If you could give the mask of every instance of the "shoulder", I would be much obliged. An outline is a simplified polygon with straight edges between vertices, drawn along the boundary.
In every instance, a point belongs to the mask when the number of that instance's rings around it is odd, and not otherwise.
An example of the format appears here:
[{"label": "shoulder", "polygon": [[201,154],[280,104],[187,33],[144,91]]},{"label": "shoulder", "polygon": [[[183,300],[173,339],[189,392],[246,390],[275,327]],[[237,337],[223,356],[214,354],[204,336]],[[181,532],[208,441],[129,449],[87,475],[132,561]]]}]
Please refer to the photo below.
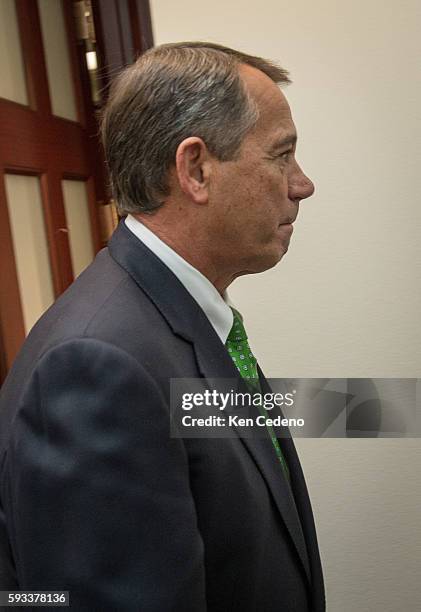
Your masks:
[{"label": "shoulder", "polygon": [[74,337],[49,347],[26,371],[14,368],[1,393],[1,445],[4,451],[15,435],[19,440],[33,432],[39,438],[41,428],[46,428],[42,434],[49,436],[54,430],[50,424],[66,423],[77,428],[89,422],[96,427],[105,420],[114,420],[139,414],[140,398],[144,399],[142,413],[153,405],[165,406],[165,399],[159,387],[139,360],[119,347],[94,338]]}]

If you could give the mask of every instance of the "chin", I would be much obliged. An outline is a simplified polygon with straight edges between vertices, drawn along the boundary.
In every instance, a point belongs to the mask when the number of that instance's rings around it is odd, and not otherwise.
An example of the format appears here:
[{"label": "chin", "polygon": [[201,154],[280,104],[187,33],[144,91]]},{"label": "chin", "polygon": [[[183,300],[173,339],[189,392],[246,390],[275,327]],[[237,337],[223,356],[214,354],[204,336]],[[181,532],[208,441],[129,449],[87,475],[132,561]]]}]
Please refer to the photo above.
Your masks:
[{"label": "chin", "polygon": [[284,247],[281,251],[269,253],[265,256],[250,262],[249,269],[248,273],[260,273],[270,269],[276,266],[281,260],[288,251],[288,247]]},{"label": "chin", "polygon": [[287,251],[288,253],[289,244],[281,244],[280,246],[278,242],[277,248],[272,250],[272,252],[268,254],[267,259],[268,269],[273,267],[282,260],[281,259],[286,255]]},{"label": "chin", "polygon": [[283,258],[286,254],[287,253],[287,249],[281,252],[276,259],[272,259],[272,260],[265,269],[269,269],[275,267]]}]

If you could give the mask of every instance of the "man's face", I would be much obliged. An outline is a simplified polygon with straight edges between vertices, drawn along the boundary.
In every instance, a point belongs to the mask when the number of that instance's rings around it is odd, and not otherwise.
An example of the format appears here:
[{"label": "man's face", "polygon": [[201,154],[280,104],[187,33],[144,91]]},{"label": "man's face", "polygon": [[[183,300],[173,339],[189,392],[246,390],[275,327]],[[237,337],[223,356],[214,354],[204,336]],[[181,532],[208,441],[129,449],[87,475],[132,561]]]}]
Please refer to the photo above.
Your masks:
[{"label": "man's face", "polygon": [[212,233],[215,237],[214,254],[220,268],[231,267],[234,276],[263,271],[274,266],[287,251],[293,229],[292,224],[297,217],[300,200],[312,196],[315,186],[304,174],[295,159],[295,148],[296,132],[289,106],[284,95],[270,78],[254,68],[242,65],[240,72],[252,96],[259,106],[260,116],[255,128],[245,137],[241,147],[240,156],[236,161],[216,162],[213,168],[213,180],[210,189],[210,200],[212,216]]}]

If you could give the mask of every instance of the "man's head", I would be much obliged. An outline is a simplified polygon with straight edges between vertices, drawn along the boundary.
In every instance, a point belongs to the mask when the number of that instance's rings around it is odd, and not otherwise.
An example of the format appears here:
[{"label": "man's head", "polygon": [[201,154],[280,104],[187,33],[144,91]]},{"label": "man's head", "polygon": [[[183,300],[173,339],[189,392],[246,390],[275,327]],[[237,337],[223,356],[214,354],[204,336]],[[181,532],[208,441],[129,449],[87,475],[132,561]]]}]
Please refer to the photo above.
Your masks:
[{"label": "man's head", "polygon": [[[286,71],[270,62],[210,43],[179,43],[160,46],[147,52],[115,81],[103,115],[102,134],[115,197],[121,212],[139,215],[169,242],[176,250],[208,276],[214,284],[222,286],[241,274],[261,271],[276,264],[288,248],[292,222],[297,215],[299,200],[311,195],[313,187],[295,161],[295,128],[287,102],[277,85],[290,82]],[[188,235],[195,237],[195,244],[186,245],[168,236],[169,227],[185,241]],[[196,258],[193,251],[201,251]]]},{"label": "man's head", "polygon": [[277,83],[289,83],[287,72],[271,63],[212,43],[187,42],[159,46],[148,51],[114,81],[106,108],[103,113],[102,134],[115,197],[122,213],[138,213],[150,211],[159,207],[168,195],[168,171],[175,161],[176,150],[183,139],[193,136],[202,138],[211,154],[221,161],[234,159],[245,135],[255,124],[258,118],[258,111],[239,74],[239,64],[247,63],[268,74]]}]

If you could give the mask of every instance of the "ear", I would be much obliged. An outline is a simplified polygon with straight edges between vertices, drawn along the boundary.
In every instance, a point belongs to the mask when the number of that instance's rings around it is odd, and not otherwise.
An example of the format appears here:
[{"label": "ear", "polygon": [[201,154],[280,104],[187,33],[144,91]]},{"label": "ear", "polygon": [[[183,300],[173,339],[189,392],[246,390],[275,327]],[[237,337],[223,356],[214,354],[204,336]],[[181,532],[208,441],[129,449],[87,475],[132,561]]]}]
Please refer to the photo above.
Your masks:
[{"label": "ear", "polygon": [[198,204],[207,204],[209,193],[209,181],[211,165],[210,160],[210,155],[206,145],[203,140],[197,137],[189,137],[180,143],[177,149],[176,156],[176,170],[177,176],[181,190],[194,202]]}]

